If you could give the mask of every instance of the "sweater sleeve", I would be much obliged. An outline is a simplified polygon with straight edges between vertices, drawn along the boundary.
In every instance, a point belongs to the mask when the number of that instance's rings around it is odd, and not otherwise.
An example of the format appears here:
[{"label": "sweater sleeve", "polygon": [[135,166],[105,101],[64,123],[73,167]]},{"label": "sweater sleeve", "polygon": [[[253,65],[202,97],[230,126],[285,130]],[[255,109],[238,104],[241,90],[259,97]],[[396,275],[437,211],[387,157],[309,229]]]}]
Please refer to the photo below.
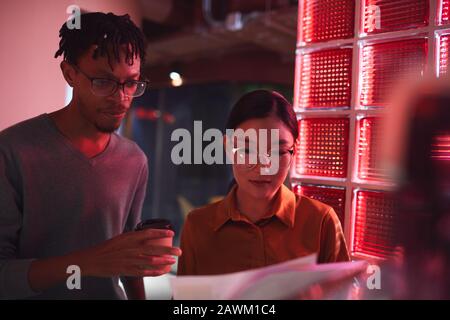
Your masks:
[{"label": "sweater sleeve", "polygon": [[0,148],[0,299],[11,299],[24,298],[38,294],[30,288],[28,280],[28,273],[30,265],[33,259],[17,259],[17,250],[22,224],[22,214],[18,190],[13,186],[11,177],[15,170],[8,158],[6,152]]}]

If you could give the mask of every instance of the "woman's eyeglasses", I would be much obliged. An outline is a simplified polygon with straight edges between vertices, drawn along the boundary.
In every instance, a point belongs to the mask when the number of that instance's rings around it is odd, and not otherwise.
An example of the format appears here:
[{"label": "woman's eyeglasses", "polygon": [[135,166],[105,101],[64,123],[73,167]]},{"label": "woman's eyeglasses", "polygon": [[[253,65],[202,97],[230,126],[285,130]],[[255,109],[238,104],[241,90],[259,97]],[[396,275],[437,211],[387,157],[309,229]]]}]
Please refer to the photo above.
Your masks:
[{"label": "woman's eyeglasses", "polygon": [[253,148],[245,147],[240,148],[233,148],[232,151],[234,155],[234,164],[243,169],[248,170],[252,169],[259,163],[260,165],[267,166],[271,165],[274,157],[278,156],[279,166],[280,169],[284,169],[290,166],[293,157],[294,151],[294,147],[284,150],[283,149],[277,150],[271,150],[270,154],[264,153],[259,153]]}]

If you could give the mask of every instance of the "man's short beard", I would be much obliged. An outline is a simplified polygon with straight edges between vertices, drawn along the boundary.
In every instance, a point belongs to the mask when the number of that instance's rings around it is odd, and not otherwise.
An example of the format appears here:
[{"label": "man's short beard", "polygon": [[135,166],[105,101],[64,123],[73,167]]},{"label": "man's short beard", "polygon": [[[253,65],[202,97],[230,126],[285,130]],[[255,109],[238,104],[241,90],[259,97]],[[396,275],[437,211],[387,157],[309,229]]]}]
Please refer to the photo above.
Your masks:
[{"label": "man's short beard", "polygon": [[109,127],[99,125],[97,122],[94,124],[97,130],[103,133],[112,133],[119,129],[120,125],[116,126],[107,126]]},{"label": "man's short beard", "polygon": [[119,129],[120,125],[120,122],[117,126],[113,124],[108,126],[107,125],[103,125],[99,123],[101,121],[96,121],[95,119],[91,120],[90,119],[87,113],[84,112],[83,104],[81,100],[78,105],[78,109],[80,113],[80,114],[84,119],[92,124],[99,132],[109,134]]}]

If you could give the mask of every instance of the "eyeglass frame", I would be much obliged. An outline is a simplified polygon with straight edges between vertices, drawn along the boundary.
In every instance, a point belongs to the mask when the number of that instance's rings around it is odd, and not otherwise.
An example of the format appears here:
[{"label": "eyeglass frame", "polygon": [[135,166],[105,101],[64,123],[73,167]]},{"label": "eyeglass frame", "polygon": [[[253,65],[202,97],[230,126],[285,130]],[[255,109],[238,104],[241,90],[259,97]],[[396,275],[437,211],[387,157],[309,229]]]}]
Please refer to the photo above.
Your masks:
[{"label": "eyeglass frame", "polygon": [[[71,66],[87,78],[91,83],[91,92],[95,95],[101,97],[105,97],[110,96],[116,93],[120,87],[122,91],[126,97],[133,97],[133,98],[142,96],[145,92],[149,83],[149,81],[145,79],[143,80],[127,80],[123,82],[120,82],[115,79],[107,78],[95,77],[91,77],[81,70],[78,66],[74,65]],[[114,82],[116,85],[115,89],[109,94],[107,95],[99,95],[94,92],[93,87],[94,83],[92,82],[96,80],[101,80],[105,81],[105,80]],[[130,82],[139,83],[145,83],[145,87],[142,93],[142,94],[135,96],[131,95],[131,96],[126,94],[125,89],[125,84],[130,83]]]},{"label": "eyeglass frame", "polygon": [[[262,162],[260,158],[262,156],[266,157],[269,161],[269,163],[271,163],[270,156],[267,152],[266,154],[261,153],[257,153],[256,156],[257,156],[257,160],[255,164],[248,164],[242,163],[244,164],[237,163],[233,163],[237,165],[241,165],[245,166],[245,169],[249,171],[255,168],[258,164],[261,165],[268,165],[266,164],[262,164]],[[295,143],[294,145],[286,151],[289,153],[290,161],[288,167],[292,164],[292,158],[295,152]],[[244,147],[240,147],[242,148],[232,148],[232,151],[233,155],[237,153],[237,151],[243,149],[247,149]]]}]

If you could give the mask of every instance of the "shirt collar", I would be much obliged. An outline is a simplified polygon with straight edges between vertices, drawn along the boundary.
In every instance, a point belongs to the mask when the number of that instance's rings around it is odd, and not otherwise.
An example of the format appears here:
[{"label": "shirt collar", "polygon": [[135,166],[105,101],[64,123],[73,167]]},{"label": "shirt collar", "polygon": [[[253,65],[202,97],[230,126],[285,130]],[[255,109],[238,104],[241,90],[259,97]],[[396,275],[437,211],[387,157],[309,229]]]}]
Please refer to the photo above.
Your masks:
[{"label": "shirt collar", "polygon": [[[263,219],[268,219],[275,216],[284,224],[288,227],[292,228],[294,225],[295,216],[296,198],[295,194],[284,185],[281,186],[275,197],[271,213]],[[245,217],[241,215],[236,206],[236,195],[237,185],[235,185],[221,203],[214,223],[214,231],[219,230],[224,224],[230,220],[233,221],[248,221]]]}]

